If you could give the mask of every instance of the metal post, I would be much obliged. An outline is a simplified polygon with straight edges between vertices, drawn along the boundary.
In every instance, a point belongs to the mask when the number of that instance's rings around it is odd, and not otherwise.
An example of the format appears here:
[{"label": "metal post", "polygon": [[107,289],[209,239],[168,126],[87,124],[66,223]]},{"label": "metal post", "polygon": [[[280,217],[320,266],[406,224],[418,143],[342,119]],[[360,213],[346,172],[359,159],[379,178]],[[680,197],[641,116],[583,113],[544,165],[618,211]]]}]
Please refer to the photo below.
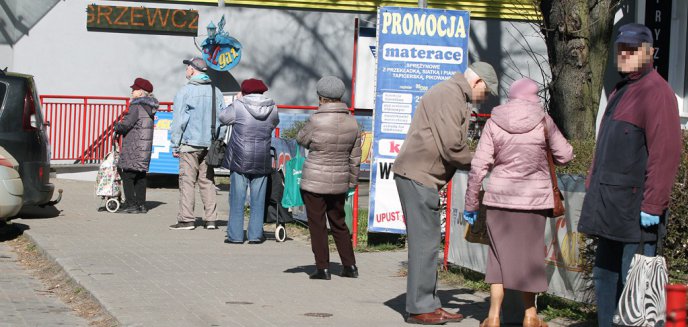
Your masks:
[{"label": "metal post", "polygon": [[418,0],[418,7],[421,8],[427,8],[427,0]]},{"label": "metal post", "polygon": [[353,207],[352,228],[352,244],[354,248],[357,246],[358,232],[358,213],[359,207],[358,209],[359,203],[358,199],[359,195],[359,185],[356,185],[355,188],[353,200]]},{"label": "metal post", "polygon": [[218,7],[222,8],[225,7],[225,0],[219,0],[218,3]]},{"label": "metal post", "polygon": [[446,208],[445,231],[444,255],[443,262],[443,267],[445,271],[448,270],[448,253],[450,244],[451,218],[451,213],[452,191],[452,183],[451,179],[447,185],[447,199]]}]

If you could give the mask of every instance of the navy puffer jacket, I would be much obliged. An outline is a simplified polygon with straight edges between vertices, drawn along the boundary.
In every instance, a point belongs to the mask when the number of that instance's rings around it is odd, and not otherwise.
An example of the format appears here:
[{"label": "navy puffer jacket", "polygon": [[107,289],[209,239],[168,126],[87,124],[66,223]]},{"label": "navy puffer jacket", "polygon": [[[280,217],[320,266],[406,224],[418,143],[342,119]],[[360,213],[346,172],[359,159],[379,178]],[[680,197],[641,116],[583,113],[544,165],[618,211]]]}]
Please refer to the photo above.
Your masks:
[{"label": "navy puffer jacket", "polygon": [[220,113],[219,120],[226,125],[232,125],[231,137],[227,145],[226,156],[222,166],[234,172],[245,174],[265,175],[272,171],[272,163],[270,153],[271,140],[273,131],[279,123],[279,117],[278,110],[273,100],[261,94],[250,94],[237,99]]}]

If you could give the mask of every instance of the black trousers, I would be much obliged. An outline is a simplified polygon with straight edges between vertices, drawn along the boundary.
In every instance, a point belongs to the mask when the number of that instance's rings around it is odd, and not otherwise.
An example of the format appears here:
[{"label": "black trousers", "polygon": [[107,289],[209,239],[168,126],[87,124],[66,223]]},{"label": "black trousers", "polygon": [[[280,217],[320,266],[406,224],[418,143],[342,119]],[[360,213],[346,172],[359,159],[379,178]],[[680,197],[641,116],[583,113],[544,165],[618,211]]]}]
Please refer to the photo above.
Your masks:
[{"label": "black trousers", "polygon": [[329,268],[329,257],[328,236],[326,220],[329,220],[330,226],[336,246],[342,265],[347,266],[356,265],[352,244],[351,235],[346,224],[344,206],[346,198],[346,194],[317,194],[301,190],[302,198],[305,204],[308,221],[308,225],[311,237],[311,245],[315,259],[317,269],[324,269]]},{"label": "black trousers", "polygon": [[146,187],[147,183],[146,176],[146,172],[135,171],[125,170],[120,170],[120,175],[122,179],[123,185],[123,189],[125,197],[126,203],[130,206],[140,206],[145,204],[146,198]]}]

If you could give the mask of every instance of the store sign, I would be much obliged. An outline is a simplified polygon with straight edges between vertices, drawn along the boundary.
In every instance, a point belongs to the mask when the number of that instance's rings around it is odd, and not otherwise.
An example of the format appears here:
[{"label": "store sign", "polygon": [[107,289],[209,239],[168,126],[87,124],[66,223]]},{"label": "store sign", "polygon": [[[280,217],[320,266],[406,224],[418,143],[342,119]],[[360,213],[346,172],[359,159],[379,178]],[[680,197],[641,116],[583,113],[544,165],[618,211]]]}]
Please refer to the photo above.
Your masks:
[{"label": "store sign", "polygon": [[372,147],[371,183],[368,230],[374,232],[405,233],[405,222],[394,178],[393,165],[411,125],[412,118],[416,107],[422,95],[435,84],[448,79],[457,72],[466,71],[468,57],[469,13],[464,11],[393,7],[381,7],[378,14],[376,55],[377,59],[373,134]]},{"label": "store sign", "polygon": [[203,42],[201,46],[203,50],[203,58],[210,68],[217,71],[228,71],[234,67],[240,62],[242,51],[242,47],[239,41],[232,37],[224,30],[225,22],[223,15],[216,28],[211,21],[207,28],[208,32],[208,36]]},{"label": "store sign", "polygon": [[659,74],[668,80],[669,68],[670,38],[672,15],[672,0],[646,0],[645,17],[645,25],[652,31],[654,42],[655,51],[654,56],[654,64]]},{"label": "store sign", "polygon": [[169,9],[157,8],[133,7],[111,6],[104,6],[92,4],[87,7],[87,30],[114,31],[135,31],[151,33],[168,34],[175,34],[196,36],[198,28],[198,20],[199,16],[196,10]]}]

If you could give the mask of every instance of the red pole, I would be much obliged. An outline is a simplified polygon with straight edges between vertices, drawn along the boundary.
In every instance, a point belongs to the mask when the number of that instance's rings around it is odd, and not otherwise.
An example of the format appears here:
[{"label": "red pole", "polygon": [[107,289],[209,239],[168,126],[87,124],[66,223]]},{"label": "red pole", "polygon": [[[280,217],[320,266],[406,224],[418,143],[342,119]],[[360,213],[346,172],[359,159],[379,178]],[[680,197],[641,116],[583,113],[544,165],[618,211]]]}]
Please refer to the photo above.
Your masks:
[{"label": "red pole", "polygon": [[452,180],[447,185],[447,198],[446,209],[445,232],[445,240],[444,251],[443,266],[444,270],[448,270],[448,254],[450,243],[451,210],[452,192]]},{"label": "red pole", "polygon": [[276,127],[278,128],[275,128],[275,137],[278,138],[280,137],[280,128]]},{"label": "red pole", "polygon": [[686,327],[686,320],[687,316],[686,312],[688,309],[686,306],[686,298],[688,286],[680,284],[671,284],[666,286],[667,305],[666,310],[667,317],[666,318],[666,327]]},{"label": "red pole", "polygon": [[358,212],[359,206],[358,201],[359,191],[359,187],[357,184],[355,187],[353,201],[353,206],[352,229],[352,244],[354,248],[357,246],[358,224]]},{"label": "red pole", "polygon": [[82,127],[81,131],[82,137],[81,146],[82,150],[81,157],[81,162],[82,166],[85,162],[84,159],[86,148],[86,143],[85,145],[86,139],[86,113],[88,110],[87,108],[88,104],[88,99],[84,97],[84,109],[82,113],[83,114],[78,117],[82,117]]}]

